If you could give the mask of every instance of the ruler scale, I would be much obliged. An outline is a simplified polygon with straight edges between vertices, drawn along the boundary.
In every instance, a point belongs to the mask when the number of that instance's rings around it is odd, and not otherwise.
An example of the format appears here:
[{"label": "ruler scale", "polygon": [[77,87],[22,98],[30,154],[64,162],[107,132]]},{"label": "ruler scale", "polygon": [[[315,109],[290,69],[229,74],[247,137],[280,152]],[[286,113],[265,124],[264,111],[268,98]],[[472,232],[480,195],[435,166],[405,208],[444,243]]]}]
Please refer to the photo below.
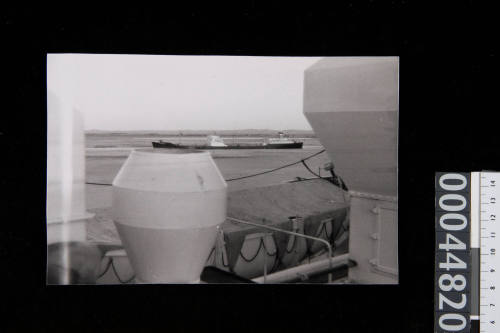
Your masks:
[{"label": "ruler scale", "polygon": [[471,332],[474,333],[479,332],[479,317],[480,313],[479,298],[479,288],[480,276],[479,278],[480,264],[480,211],[480,172],[471,172],[471,211],[470,218],[471,232],[470,236],[471,242],[471,284],[472,288],[471,299]]},{"label": "ruler scale", "polygon": [[435,332],[500,333],[500,261],[500,172],[445,172],[436,173],[436,218],[435,315]]},{"label": "ruler scale", "polygon": [[479,195],[479,241],[480,247],[479,284],[479,308],[480,332],[491,333],[496,332],[500,332],[500,309],[498,309],[500,297],[500,259],[499,246],[500,227],[499,223],[500,207],[500,173],[494,172],[480,172],[479,175],[479,190],[477,191]]}]

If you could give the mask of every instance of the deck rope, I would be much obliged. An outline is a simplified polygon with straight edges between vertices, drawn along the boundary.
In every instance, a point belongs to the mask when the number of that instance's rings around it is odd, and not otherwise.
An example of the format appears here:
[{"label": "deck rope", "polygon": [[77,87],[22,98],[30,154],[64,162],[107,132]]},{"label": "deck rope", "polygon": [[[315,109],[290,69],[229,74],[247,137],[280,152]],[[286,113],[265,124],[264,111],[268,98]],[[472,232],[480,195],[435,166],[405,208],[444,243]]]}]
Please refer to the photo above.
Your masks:
[{"label": "deck rope", "polygon": [[[301,163],[312,173],[317,177],[320,178],[325,179],[312,171],[305,163],[305,161],[322,153],[326,151],[325,149],[322,150],[298,161],[278,167],[273,169],[258,173],[230,179],[225,179],[226,182],[244,179],[254,177],[265,174],[269,173],[282,169]],[[85,183],[91,185],[111,186],[113,185],[109,183],[87,182]]]},{"label": "deck rope", "polygon": [[230,179],[226,179],[226,181],[232,181],[237,180],[254,177],[257,176],[269,173],[288,167],[301,163],[305,163],[303,162],[322,153],[326,151],[324,149],[320,151],[296,162],[284,165],[273,169],[258,173],[240,177]]}]

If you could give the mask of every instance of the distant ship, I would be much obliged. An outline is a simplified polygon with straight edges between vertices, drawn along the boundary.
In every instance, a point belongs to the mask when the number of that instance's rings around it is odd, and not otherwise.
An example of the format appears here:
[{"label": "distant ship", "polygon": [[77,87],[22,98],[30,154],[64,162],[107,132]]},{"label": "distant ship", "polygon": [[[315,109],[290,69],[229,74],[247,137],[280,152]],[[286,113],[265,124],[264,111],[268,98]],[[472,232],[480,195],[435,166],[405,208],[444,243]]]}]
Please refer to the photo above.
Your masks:
[{"label": "distant ship", "polygon": [[207,136],[207,144],[203,145],[185,145],[162,141],[162,140],[152,142],[153,148],[162,148],[185,149],[301,149],[303,146],[303,142],[293,140],[286,138],[283,132],[279,132],[279,138],[269,138],[266,142],[259,144],[232,144],[226,145],[221,137],[214,135]]}]

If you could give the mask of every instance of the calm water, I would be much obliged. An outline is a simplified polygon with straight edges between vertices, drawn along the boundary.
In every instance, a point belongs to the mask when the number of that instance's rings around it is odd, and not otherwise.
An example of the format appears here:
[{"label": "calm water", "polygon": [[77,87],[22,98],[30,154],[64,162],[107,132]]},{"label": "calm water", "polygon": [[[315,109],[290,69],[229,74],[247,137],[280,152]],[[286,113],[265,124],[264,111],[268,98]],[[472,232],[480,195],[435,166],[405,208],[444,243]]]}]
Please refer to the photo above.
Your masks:
[{"label": "calm water", "polygon": [[[154,137],[127,135],[86,135],[86,144],[87,148],[128,148],[151,147],[151,142],[161,140],[179,144],[191,145],[194,144],[202,144],[206,143],[205,137],[177,137],[167,136],[163,137],[159,136]],[[227,144],[237,144],[260,143],[264,142],[265,138],[261,137],[222,137]],[[296,140],[303,141],[305,146],[321,146],[316,138],[293,138]]]},{"label": "calm water", "polygon": [[[162,140],[185,144],[196,143],[204,143],[205,137],[143,137],[130,135],[103,135],[95,136],[87,136],[86,163],[86,178],[88,182],[111,183],[133,148],[151,148],[151,141],[162,139]],[[215,162],[225,179],[235,178],[261,172],[295,162],[322,150],[324,148],[317,139],[307,138],[298,140],[304,141],[304,149],[297,149],[273,150],[269,149],[243,150],[218,150],[210,151]],[[289,181],[299,177],[307,178],[315,177],[301,163],[261,176],[228,182],[228,191],[271,185]],[[352,165],[346,165],[339,174],[346,182],[350,188],[355,189],[364,185],[363,181],[372,174],[374,170],[366,170],[360,167],[364,161],[356,161],[349,147],[343,147],[335,152],[333,162],[337,165],[349,160]],[[109,186],[87,186],[87,204],[88,208],[103,207],[109,207],[111,203],[111,192]],[[319,170],[331,159],[326,152],[308,160],[307,163],[313,171],[324,176],[330,175],[323,170]],[[382,156],[378,150],[367,147],[365,152],[359,156],[376,160],[380,160]],[[238,143],[261,142],[262,138],[245,138],[223,138],[228,143]]]},{"label": "calm water", "polygon": [[[173,142],[186,144],[193,143],[204,143],[205,138],[201,137],[189,138],[166,137],[156,138],[125,136],[87,136],[86,163],[86,178],[87,182],[111,183],[133,148],[151,147],[151,141],[160,139]],[[304,142],[303,149],[270,150],[272,149],[210,151],[215,162],[225,179],[235,178],[261,172],[295,162],[322,150],[323,148],[318,140],[309,138],[305,139],[296,139]],[[289,181],[298,177],[309,178],[314,177],[301,163],[272,173],[246,179],[228,182],[228,190],[236,190],[269,185]],[[88,208],[111,206],[110,187],[92,185],[87,188],[87,204]],[[307,163],[311,169],[325,176],[329,175],[323,170],[318,169],[330,160],[326,152],[308,160]],[[224,138],[226,143],[239,143],[262,142],[263,138],[246,138]]]}]

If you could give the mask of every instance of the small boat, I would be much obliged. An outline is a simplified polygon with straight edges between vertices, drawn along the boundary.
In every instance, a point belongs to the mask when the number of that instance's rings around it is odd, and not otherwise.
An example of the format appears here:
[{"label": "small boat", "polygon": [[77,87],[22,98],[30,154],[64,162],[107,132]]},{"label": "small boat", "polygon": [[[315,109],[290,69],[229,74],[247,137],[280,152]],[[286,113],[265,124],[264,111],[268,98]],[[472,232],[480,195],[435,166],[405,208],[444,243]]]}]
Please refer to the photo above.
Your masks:
[{"label": "small boat", "polygon": [[279,138],[269,138],[266,142],[259,144],[234,144],[226,145],[221,137],[214,135],[209,135],[207,138],[207,143],[204,145],[185,145],[162,141],[162,140],[152,142],[153,148],[163,148],[186,149],[301,149],[303,146],[303,142],[292,140],[288,138],[281,132],[279,132]]}]

